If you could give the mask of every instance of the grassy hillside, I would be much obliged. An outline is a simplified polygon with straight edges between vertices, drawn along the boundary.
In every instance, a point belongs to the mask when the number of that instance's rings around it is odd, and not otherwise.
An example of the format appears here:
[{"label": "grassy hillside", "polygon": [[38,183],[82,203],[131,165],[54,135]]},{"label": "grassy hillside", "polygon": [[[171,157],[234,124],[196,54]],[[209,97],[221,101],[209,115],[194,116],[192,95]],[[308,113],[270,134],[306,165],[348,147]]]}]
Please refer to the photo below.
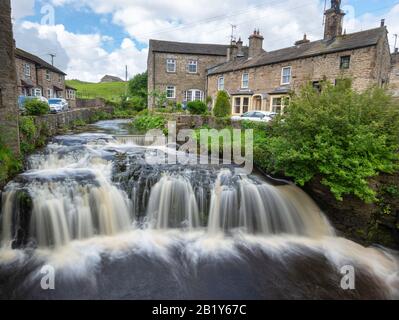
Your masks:
[{"label": "grassy hillside", "polygon": [[103,83],[95,83],[85,82],[78,80],[67,80],[66,84],[78,89],[77,98],[88,99],[99,97],[109,100],[115,101],[119,100],[121,95],[125,94],[127,83],[123,82]]}]

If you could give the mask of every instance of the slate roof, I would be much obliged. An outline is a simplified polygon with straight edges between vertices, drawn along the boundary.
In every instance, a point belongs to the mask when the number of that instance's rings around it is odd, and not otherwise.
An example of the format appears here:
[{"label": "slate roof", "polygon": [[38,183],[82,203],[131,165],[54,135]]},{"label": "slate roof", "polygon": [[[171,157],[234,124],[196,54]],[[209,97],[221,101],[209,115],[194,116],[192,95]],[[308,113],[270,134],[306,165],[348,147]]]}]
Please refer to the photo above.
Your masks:
[{"label": "slate roof", "polygon": [[266,65],[285,62],[303,58],[349,50],[372,46],[377,44],[381,37],[386,36],[387,31],[385,27],[379,27],[379,28],[358,32],[337,37],[331,40],[320,40],[278,50],[269,52],[265,52],[257,56],[250,59],[244,58],[239,58],[222,64],[209,69],[207,74],[216,74]]},{"label": "slate roof", "polygon": [[39,68],[44,68],[63,75],[67,75],[64,72],[53,66],[42,59],[30,53],[18,48],[17,47],[15,52],[16,56],[22,59],[28,60],[38,65]]},{"label": "slate roof", "polygon": [[157,52],[167,53],[186,54],[211,55],[218,56],[227,56],[227,48],[230,47],[226,45],[210,44],[191,43],[177,42],[165,41],[157,40],[150,40],[150,51]]}]

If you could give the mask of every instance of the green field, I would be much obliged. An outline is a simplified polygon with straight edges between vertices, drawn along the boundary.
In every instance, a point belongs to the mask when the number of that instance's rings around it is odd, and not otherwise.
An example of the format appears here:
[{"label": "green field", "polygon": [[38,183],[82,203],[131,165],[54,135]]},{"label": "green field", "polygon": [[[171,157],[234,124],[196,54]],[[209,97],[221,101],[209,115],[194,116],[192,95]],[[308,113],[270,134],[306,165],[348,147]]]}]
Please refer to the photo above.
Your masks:
[{"label": "green field", "polygon": [[77,95],[78,98],[87,99],[97,98],[98,97],[113,101],[119,101],[120,97],[126,92],[127,82],[96,83],[85,82],[78,80],[67,80],[66,84],[77,89],[78,90]]}]

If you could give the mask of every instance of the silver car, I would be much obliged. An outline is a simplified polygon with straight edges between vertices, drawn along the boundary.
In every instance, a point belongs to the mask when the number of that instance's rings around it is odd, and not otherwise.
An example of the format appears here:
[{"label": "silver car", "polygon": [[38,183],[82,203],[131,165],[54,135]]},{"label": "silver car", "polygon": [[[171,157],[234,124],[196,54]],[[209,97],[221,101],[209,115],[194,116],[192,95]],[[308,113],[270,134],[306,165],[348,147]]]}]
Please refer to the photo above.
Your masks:
[{"label": "silver car", "polygon": [[233,116],[231,119],[234,121],[240,121],[244,120],[260,122],[268,122],[272,120],[277,114],[278,113],[262,111],[253,110],[255,111],[250,111],[240,116]]},{"label": "silver car", "polygon": [[68,111],[69,107],[68,103],[65,99],[59,98],[51,98],[53,99],[49,99],[48,101],[50,108],[50,112],[53,113],[58,113]]}]

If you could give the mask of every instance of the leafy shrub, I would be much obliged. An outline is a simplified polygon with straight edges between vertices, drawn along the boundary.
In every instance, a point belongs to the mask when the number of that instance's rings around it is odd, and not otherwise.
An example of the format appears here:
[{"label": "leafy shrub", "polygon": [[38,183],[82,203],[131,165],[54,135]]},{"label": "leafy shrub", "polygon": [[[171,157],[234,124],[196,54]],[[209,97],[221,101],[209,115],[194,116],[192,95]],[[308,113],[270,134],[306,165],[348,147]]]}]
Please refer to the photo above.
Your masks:
[{"label": "leafy shrub", "polygon": [[226,91],[219,91],[218,93],[213,112],[215,117],[221,117],[219,118],[231,116],[231,112],[232,112],[231,108],[230,99]]},{"label": "leafy shrub", "polygon": [[139,112],[145,109],[146,109],[147,105],[146,106],[147,102],[145,98],[137,96],[132,96],[134,97],[122,97],[121,102],[121,108],[126,110],[130,110],[134,111]]},{"label": "leafy shrub", "polygon": [[198,101],[192,101],[187,104],[187,109],[191,114],[200,115],[205,114],[207,111],[207,107],[205,103],[201,101],[197,100]]},{"label": "leafy shrub", "polygon": [[49,113],[49,108],[48,104],[37,99],[29,99],[31,100],[27,100],[24,104],[25,110],[26,115],[33,116],[37,116],[44,115],[48,113]]},{"label": "leafy shrub", "polygon": [[20,158],[15,156],[11,150],[7,147],[0,141],[0,187],[4,186],[7,182],[7,180],[15,174],[22,169],[22,163]]},{"label": "leafy shrub", "polygon": [[23,116],[19,118],[20,140],[20,146],[22,154],[27,154],[35,150],[36,144],[36,138],[38,135],[38,130],[35,123],[34,118],[35,117],[29,116]]},{"label": "leafy shrub", "polygon": [[131,125],[131,126],[137,130],[142,133],[144,133],[149,130],[154,129],[158,129],[165,130],[166,120],[164,117],[155,115],[148,114],[144,114],[135,118]]},{"label": "leafy shrub", "polygon": [[311,85],[304,88],[297,96],[293,96],[290,105],[286,109],[284,115],[276,118],[271,125],[269,136],[266,140],[264,145],[254,150],[256,160],[261,167],[274,173],[281,173],[293,178],[299,185],[303,185],[315,177],[320,177],[322,184],[328,187],[338,200],[343,200],[343,195],[353,194],[367,202],[376,201],[376,194],[369,185],[368,178],[375,176],[381,172],[392,173],[398,169],[399,131],[399,106],[383,89],[377,88],[370,89],[363,93],[357,93],[341,81],[336,87],[329,83],[323,84],[323,89],[320,93],[313,89]]}]

